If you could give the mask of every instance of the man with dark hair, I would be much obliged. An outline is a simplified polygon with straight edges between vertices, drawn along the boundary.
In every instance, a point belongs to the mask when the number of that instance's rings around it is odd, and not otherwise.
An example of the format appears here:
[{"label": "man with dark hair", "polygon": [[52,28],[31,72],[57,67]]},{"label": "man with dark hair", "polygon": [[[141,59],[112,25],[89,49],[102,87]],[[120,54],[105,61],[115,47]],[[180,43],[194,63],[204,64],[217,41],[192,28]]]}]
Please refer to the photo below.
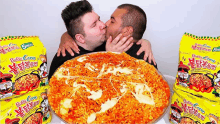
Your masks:
[{"label": "man with dark hair", "polygon": [[101,20],[100,22],[100,17],[93,11],[92,7],[89,2],[84,0],[84,1],[73,2],[68,5],[62,12],[62,14],[61,14],[67,29],[67,31],[72,38],[76,40],[75,41],[79,47],[80,51],[80,54],[76,54],[74,57],[69,54],[67,54],[64,58],[63,56],[57,57],[57,55],[55,55],[51,64],[48,78],[50,79],[53,74],[59,66],[63,64],[64,62],[73,58],[80,55],[92,52],[94,49],[104,43],[105,40],[106,26]]},{"label": "man with dark hair", "polygon": [[[136,43],[136,42],[141,39],[146,29],[146,26],[147,20],[145,12],[139,7],[135,5],[129,4],[123,4],[119,6],[118,6],[111,16],[111,18],[106,22],[107,28],[107,32],[106,34],[107,38],[112,37],[113,40],[117,35],[121,33],[125,36],[131,35],[133,37],[133,41],[131,41]],[[139,55],[136,54],[139,49],[140,49],[141,45],[133,44],[131,48],[126,51],[127,54],[138,59],[143,59],[144,55],[144,53],[142,53]],[[112,43],[107,42],[106,46],[106,50],[109,51],[114,51],[114,45],[110,44]],[[154,68],[158,68],[156,64],[152,64],[156,67]]]},{"label": "man with dark hair", "polygon": [[[136,56],[140,55],[144,50],[145,52],[145,53],[142,59],[144,59],[146,62],[147,58],[149,63],[154,62],[154,65],[156,65],[155,58],[154,60],[153,54],[151,49],[151,45],[149,41],[141,39],[146,28],[146,21],[147,21],[145,12],[139,7],[135,5],[129,4],[123,4],[119,6],[118,5],[118,9],[125,9],[128,11],[122,18],[123,22],[121,27],[123,28],[127,26],[131,26],[134,30],[133,34],[132,32],[132,37],[137,41],[136,44],[140,44],[141,42],[141,46],[140,49],[135,53],[137,54]],[[78,47],[76,43],[72,39],[66,31],[62,36],[61,39],[61,41],[57,54],[59,57],[61,52],[64,57],[65,55],[65,50],[69,52],[73,57],[75,52],[79,53]],[[126,52],[126,51],[128,48],[126,45],[129,44],[129,48],[132,44],[131,44],[128,42],[126,42],[127,44],[123,44],[123,42],[113,42],[115,45],[117,49],[113,50],[119,52]],[[105,45],[104,43],[103,45],[96,49],[96,51],[104,51],[107,49],[104,49]],[[72,51],[73,49],[74,51],[74,52]],[[127,40],[130,41],[132,40]]]},{"label": "man with dark hair", "polygon": [[124,28],[130,26],[134,29],[133,30],[132,37],[137,41],[141,39],[146,29],[146,27],[147,21],[145,12],[139,7],[135,5],[129,4],[123,4],[117,7],[119,9],[123,9],[127,10],[126,13],[121,16],[122,24],[121,23],[121,28]]},{"label": "man with dark hair", "polygon": [[122,16],[122,27],[130,26],[134,28],[134,31],[132,35],[134,39],[135,40],[137,41],[141,39],[142,38],[144,33],[146,29],[147,22],[147,18],[145,12],[139,7],[135,5],[129,4],[123,4],[119,6],[118,5],[118,9],[126,9],[127,11],[127,13]]},{"label": "man with dark hair", "polygon": [[85,33],[83,29],[83,25],[84,27],[82,20],[81,22],[81,17],[85,14],[89,12],[92,12],[93,9],[91,5],[88,1],[80,1],[76,2],[73,2],[68,5],[62,12],[61,15],[67,29],[68,34],[75,40],[76,40],[75,35],[77,34],[81,34],[85,35]]},{"label": "man with dark hair", "polygon": [[[123,4],[117,7],[117,8],[112,15],[110,19],[106,23],[107,27],[107,31],[106,36],[108,39],[106,43],[106,45],[104,44],[96,49],[96,51],[103,51],[106,49],[103,50],[104,46],[105,46],[107,51],[120,52],[122,52],[120,48],[123,48],[119,46],[123,44],[122,42],[115,42],[118,41],[114,39],[121,39],[120,38],[121,36],[126,37],[132,36],[132,38],[134,38],[129,40],[135,43],[130,47],[127,49],[121,49],[131,56],[136,58],[138,59],[142,59],[145,57],[143,52],[139,55],[135,54],[141,49],[141,45],[134,44],[141,40],[141,39],[145,31],[146,27],[147,20],[145,12],[139,7],[135,5],[129,4]],[[64,42],[69,42],[66,46],[67,46],[73,43],[70,43],[75,41],[71,40],[71,38],[66,38],[66,39],[62,41],[62,38],[61,41]],[[145,58],[145,60],[146,60],[157,68],[157,67],[156,63],[153,63]],[[65,34],[61,37],[68,37],[68,34]],[[112,41],[113,38],[114,40]]]},{"label": "man with dark hair", "polygon": [[[105,25],[100,20],[98,15],[94,11],[90,11],[84,8],[91,8],[89,7],[85,7],[86,3],[90,5],[88,1],[77,1],[79,2],[72,3],[63,11],[62,16],[66,26],[68,34],[64,34],[72,37],[68,39],[74,39],[80,50],[80,54],[75,54],[74,57],[94,51],[104,51],[105,46],[107,51],[118,52],[123,50],[128,54],[138,59],[144,59],[144,52],[139,55],[136,54],[138,50],[142,46],[130,42],[136,42],[141,39],[146,28],[146,16],[143,10],[139,7],[134,5],[129,4],[118,6],[122,8],[117,8],[112,15],[110,20],[106,23],[107,29],[106,35],[108,39],[105,45],[104,41],[106,40],[105,33]],[[50,67],[49,80],[57,68],[61,65],[67,60],[74,58],[67,51],[67,56],[63,57],[59,57],[55,56]],[[139,25],[136,21],[141,22]],[[85,3],[81,5],[77,3]],[[157,68],[156,64],[152,64]],[[127,15],[130,16],[132,17],[127,17]],[[127,20],[122,21],[126,18]],[[74,26],[75,24],[75,28],[73,28]],[[83,26],[83,30],[81,30],[82,28]]]}]

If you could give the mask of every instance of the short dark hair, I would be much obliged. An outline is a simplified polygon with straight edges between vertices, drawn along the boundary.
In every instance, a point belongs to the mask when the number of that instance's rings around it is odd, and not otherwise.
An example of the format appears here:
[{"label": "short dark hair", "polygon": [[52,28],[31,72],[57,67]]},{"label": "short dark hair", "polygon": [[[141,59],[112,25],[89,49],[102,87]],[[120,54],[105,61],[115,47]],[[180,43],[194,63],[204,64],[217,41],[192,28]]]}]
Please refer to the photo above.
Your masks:
[{"label": "short dark hair", "polygon": [[129,26],[133,27],[133,33],[132,38],[133,36],[134,40],[140,40],[142,37],[146,29],[147,19],[145,12],[139,7],[135,5],[129,4],[123,4],[116,7],[119,9],[126,9],[127,11],[127,13],[122,16],[122,28]]},{"label": "short dark hair", "polygon": [[73,2],[72,2],[67,6],[65,8],[62,12],[61,15],[67,29],[68,34],[74,39],[75,39],[75,35],[77,34],[81,34],[85,35],[85,33],[83,29],[84,24],[83,23],[81,20],[81,17],[85,14],[89,12],[92,12],[93,9],[91,5],[88,1],[84,0],[81,1]]}]

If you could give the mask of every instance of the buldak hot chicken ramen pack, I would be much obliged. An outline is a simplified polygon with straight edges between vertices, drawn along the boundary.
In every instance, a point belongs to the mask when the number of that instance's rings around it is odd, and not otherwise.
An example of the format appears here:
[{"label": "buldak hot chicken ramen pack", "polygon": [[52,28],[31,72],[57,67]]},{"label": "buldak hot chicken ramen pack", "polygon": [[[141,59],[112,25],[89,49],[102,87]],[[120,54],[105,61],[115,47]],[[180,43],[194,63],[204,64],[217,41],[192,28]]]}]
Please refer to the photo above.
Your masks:
[{"label": "buldak hot chicken ramen pack", "polygon": [[46,49],[43,45],[40,40],[37,36],[6,36],[8,37],[4,37],[0,38],[0,55],[1,53],[0,62],[0,100],[6,99],[18,96],[24,94],[28,93],[29,91],[33,91],[42,88],[48,84],[47,75],[48,75],[47,70],[47,64]]},{"label": "buldak hot chicken ramen pack", "polygon": [[181,123],[181,124],[185,123],[208,124],[216,124],[220,123],[220,79],[220,37],[198,36],[193,35],[188,33],[185,33],[182,38],[180,43],[178,73],[177,71],[176,81],[173,88],[174,90],[174,94],[172,97],[171,107],[170,114],[170,122],[174,124]]},{"label": "buldak hot chicken ramen pack", "polygon": [[41,123],[45,124],[50,122],[52,117],[47,98],[47,90],[49,86],[47,76],[48,76],[47,69],[47,64],[46,49],[43,45],[40,40],[37,36],[8,36],[0,38],[0,123],[3,124],[41,124]]}]

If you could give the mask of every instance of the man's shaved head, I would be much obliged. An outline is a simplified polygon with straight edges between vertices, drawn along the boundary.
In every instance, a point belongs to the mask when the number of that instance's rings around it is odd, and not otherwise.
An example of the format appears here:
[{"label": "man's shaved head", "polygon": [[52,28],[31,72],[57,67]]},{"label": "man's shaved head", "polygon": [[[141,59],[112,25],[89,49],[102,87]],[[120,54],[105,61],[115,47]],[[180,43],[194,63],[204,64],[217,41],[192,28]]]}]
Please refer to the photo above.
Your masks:
[{"label": "man's shaved head", "polygon": [[119,9],[125,9],[127,10],[127,14],[126,12],[122,17],[122,23],[121,27],[123,28],[129,26],[133,27],[133,35],[132,35],[135,40],[140,40],[142,37],[146,29],[147,18],[145,12],[139,7],[135,5],[129,4],[123,4],[116,7]]}]

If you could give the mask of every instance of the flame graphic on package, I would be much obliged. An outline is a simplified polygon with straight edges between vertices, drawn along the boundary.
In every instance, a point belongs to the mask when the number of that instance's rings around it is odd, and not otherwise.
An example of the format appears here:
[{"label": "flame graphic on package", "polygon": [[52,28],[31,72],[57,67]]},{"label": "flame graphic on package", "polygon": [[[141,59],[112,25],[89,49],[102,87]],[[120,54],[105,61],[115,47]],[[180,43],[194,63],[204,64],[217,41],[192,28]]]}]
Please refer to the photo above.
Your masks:
[{"label": "flame graphic on package", "polygon": [[190,85],[189,88],[197,92],[200,92],[205,93],[203,92],[210,93],[212,91],[213,87],[205,88],[205,86],[200,86]]},{"label": "flame graphic on package", "polygon": [[36,84],[32,84],[28,86],[24,87],[21,88],[21,90],[17,90],[13,92],[14,94],[19,95],[25,94],[29,92],[29,91],[33,91],[34,89],[39,88],[35,86],[39,86],[40,80],[36,82]]}]

